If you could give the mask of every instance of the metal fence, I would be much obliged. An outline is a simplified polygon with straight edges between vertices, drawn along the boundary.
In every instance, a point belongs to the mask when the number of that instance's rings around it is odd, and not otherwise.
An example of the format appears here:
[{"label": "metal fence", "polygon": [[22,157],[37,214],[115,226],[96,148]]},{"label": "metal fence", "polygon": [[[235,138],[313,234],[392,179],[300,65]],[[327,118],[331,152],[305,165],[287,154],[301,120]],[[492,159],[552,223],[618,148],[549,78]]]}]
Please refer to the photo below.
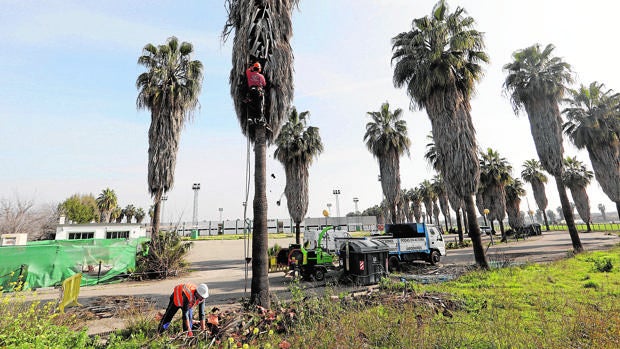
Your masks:
[{"label": "metal fence", "polygon": [[[161,223],[160,228],[161,230],[177,231],[180,235],[189,236],[194,232],[199,236],[209,236],[225,234],[240,235],[244,233],[244,227],[248,227],[241,218],[234,220],[212,221],[206,221],[198,222],[197,226],[189,222],[180,222],[175,224],[165,223]],[[306,218],[301,224],[301,231],[316,229],[326,225],[331,225],[343,230],[351,232],[356,231],[372,231],[377,230],[377,221],[375,216],[352,216],[350,217],[340,217]],[[295,229],[295,225],[294,220],[290,219],[268,219],[268,233],[292,233]],[[247,221],[251,230],[252,225],[252,220]]]}]

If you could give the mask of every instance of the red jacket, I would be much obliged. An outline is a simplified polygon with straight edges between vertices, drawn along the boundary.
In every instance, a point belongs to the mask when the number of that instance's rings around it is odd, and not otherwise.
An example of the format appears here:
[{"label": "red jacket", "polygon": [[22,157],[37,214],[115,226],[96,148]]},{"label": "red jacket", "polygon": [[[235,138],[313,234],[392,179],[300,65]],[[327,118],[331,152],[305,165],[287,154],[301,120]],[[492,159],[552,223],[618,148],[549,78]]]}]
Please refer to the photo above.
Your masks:
[{"label": "red jacket", "polygon": [[246,71],[246,75],[248,84],[248,87],[252,87],[257,86],[262,88],[266,85],[266,81],[263,75],[257,71],[252,71],[252,68],[248,68]]}]

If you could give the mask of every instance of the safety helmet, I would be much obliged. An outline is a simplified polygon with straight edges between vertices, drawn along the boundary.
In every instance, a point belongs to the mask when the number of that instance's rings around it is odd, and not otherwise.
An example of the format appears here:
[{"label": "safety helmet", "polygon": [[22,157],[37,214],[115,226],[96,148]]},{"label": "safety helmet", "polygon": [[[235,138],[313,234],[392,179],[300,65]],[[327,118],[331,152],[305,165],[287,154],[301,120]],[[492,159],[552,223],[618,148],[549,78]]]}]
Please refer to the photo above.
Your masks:
[{"label": "safety helmet", "polygon": [[257,69],[260,73],[261,67],[261,66],[259,62],[255,62],[253,65],[253,68]]},{"label": "safety helmet", "polygon": [[199,284],[196,289],[196,291],[200,297],[201,297],[204,299],[208,298],[209,296],[208,286],[207,285],[203,283],[204,284]]}]

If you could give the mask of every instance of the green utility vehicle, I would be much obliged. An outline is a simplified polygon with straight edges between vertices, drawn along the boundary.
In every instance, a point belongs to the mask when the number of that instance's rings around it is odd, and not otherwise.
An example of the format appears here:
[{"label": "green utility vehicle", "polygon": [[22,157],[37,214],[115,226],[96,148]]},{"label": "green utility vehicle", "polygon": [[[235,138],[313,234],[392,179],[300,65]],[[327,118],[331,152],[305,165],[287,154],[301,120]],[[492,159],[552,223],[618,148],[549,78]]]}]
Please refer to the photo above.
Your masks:
[{"label": "green utility vehicle", "polygon": [[338,262],[338,256],[322,249],[322,240],[329,231],[335,229],[331,226],[327,226],[322,229],[318,236],[316,247],[313,249],[309,249],[299,244],[290,244],[288,251],[288,264],[290,268],[298,271],[304,280],[309,280],[313,278],[317,281],[321,281],[325,279],[325,274],[330,270],[335,270],[337,266],[333,264]]}]

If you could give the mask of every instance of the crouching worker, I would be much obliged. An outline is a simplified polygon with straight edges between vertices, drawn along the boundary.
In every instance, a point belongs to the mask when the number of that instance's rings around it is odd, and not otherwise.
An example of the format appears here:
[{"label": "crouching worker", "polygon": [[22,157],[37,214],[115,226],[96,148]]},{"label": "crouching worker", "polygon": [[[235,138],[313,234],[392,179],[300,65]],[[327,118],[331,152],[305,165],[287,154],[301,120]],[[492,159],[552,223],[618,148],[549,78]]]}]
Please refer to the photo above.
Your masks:
[{"label": "crouching worker", "polygon": [[182,311],[182,324],[184,332],[188,332],[188,336],[193,336],[192,327],[193,323],[192,314],[192,308],[198,304],[199,310],[200,329],[203,331],[206,329],[205,318],[204,301],[209,295],[207,284],[201,284],[197,286],[191,283],[186,283],[175,286],[165,313],[160,322],[158,328],[158,333],[161,333],[169,327],[174,316],[180,308]]}]

